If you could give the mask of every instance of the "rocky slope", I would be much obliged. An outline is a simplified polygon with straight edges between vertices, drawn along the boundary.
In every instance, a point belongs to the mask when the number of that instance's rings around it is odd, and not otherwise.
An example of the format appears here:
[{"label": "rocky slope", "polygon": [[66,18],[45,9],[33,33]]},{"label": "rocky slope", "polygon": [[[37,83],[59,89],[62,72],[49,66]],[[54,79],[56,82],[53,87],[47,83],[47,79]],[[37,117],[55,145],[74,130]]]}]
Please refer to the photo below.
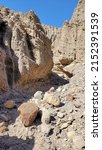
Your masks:
[{"label": "rocky slope", "polygon": [[[85,150],[85,130],[84,123],[85,125],[84,86],[84,68],[85,70],[84,61],[84,34],[85,30],[84,25],[84,0],[79,0],[78,5],[74,13],[72,18],[69,22],[65,21],[64,25],[60,28],[51,27],[47,25],[41,25],[41,24],[37,16],[30,10],[27,14],[17,13],[3,7],[0,7],[0,76],[0,146],[0,150]],[[8,89],[7,93],[5,91]]]}]

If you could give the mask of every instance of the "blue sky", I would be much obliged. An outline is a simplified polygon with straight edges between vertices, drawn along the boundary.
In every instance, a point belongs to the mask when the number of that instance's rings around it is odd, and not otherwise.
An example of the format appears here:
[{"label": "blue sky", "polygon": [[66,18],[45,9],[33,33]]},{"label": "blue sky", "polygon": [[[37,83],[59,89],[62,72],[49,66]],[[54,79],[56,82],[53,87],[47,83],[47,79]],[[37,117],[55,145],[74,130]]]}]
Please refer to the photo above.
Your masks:
[{"label": "blue sky", "polygon": [[58,27],[62,26],[62,25],[65,20],[69,20],[71,17],[76,6],[77,6],[78,0],[0,0],[0,5],[2,5],[11,9],[16,10],[14,11],[27,12],[29,10],[33,10],[39,17],[41,21],[41,23],[50,25]]}]

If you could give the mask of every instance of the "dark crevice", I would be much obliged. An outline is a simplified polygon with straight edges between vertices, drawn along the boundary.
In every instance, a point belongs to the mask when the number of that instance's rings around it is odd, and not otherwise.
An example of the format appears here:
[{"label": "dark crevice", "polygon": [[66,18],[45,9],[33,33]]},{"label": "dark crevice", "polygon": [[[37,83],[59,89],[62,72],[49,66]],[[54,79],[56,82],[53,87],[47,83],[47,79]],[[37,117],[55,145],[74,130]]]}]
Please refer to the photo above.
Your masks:
[{"label": "dark crevice", "polygon": [[11,89],[13,85],[13,63],[11,58],[10,57],[6,57],[5,63],[6,67],[6,70],[8,83],[10,87]]},{"label": "dark crevice", "polygon": [[7,23],[4,21],[0,21],[0,46],[4,47],[3,38],[5,34],[6,30]]},{"label": "dark crevice", "polygon": [[30,56],[32,60],[35,60],[34,53],[33,54],[34,45],[31,43],[30,38],[30,37],[27,33],[26,38],[26,39],[29,51]]},{"label": "dark crevice", "polygon": [[11,40],[8,41],[10,45],[9,49],[10,47],[10,52],[9,54],[8,52],[8,48],[5,44],[4,42],[4,38],[6,35],[7,27],[8,29],[7,22],[5,21],[0,21],[0,47],[2,47],[6,54],[5,63],[6,72],[7,76],[8,83],[10,88],[14,87],[13,86],[14,76],[14,71],[12,70],[14,70],[12,57],[11,58],[10,53],[11,53],[12,56],[13,50],[12,52],[11,49],[11,43],[12,31],[11,34],[9,35],[9,39]]}]

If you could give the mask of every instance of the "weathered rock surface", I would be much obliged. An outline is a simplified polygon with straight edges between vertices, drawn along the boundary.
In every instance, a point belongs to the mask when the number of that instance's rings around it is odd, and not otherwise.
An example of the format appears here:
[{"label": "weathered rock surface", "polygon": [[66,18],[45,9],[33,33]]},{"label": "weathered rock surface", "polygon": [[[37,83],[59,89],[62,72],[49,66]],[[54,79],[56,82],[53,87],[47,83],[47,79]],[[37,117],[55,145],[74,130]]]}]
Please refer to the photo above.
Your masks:
[{"label": "weathered rock surface", "polygon": [[[5,60],[5,56],[6,58],[5,53],[1,47],[0,49],[0,90],[4,92],[7,91],[9,86],[8,87],[7,76],[6,71]],[[1,26],[0,28],[1,30]]]},{"label": "weathered rock surface", "polygon": [[72,18],[68,23],[67,19],[62,27],[63,28],[55,28],[47,25],[43,26],[45,30],[47,35],[52,42],[52,48],[54,64],[55,64],[54,68],[57,72],[60,71],[60,64],[63,67],[67,66],[65,65],[70,65],[73,61],[80,62],[84,60],[85,44],[85,40],[84,39],[85,33],[84,10],[84,6],[85,1],[79,0],[79,3],[77,8],[74,13]]},{"label": "weathered rock surface", "polygon": [[33,11],[30,11],[26,14],[13,12],[7,8],[0,6],[0,65],[0,89],[5,90],[9,87],[13,87],[16,83],[19,85],[23,84],[23,85],[33,80],[41,79],[44,78],[50,73],[53,66],[52,55],[51,48],[51,44],[50,40],[46,37],[45,32],[38,18],[34,13]]}]

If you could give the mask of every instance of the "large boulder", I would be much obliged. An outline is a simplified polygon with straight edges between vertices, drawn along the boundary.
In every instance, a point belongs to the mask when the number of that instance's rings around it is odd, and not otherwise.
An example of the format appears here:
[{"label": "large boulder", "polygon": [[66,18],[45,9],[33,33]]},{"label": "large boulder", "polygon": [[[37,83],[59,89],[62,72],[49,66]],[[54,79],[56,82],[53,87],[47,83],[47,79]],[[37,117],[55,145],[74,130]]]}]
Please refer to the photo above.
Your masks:
[{"label": "large boulder", "polygon": [[20,118],[22,122],[24,125],[25,126],[27,127],[32,125],[34,120],[36,119],[39,109],[36,104],[28,102],[26,103],[24,103],[19,106],[18,111],[20,114]]}]

